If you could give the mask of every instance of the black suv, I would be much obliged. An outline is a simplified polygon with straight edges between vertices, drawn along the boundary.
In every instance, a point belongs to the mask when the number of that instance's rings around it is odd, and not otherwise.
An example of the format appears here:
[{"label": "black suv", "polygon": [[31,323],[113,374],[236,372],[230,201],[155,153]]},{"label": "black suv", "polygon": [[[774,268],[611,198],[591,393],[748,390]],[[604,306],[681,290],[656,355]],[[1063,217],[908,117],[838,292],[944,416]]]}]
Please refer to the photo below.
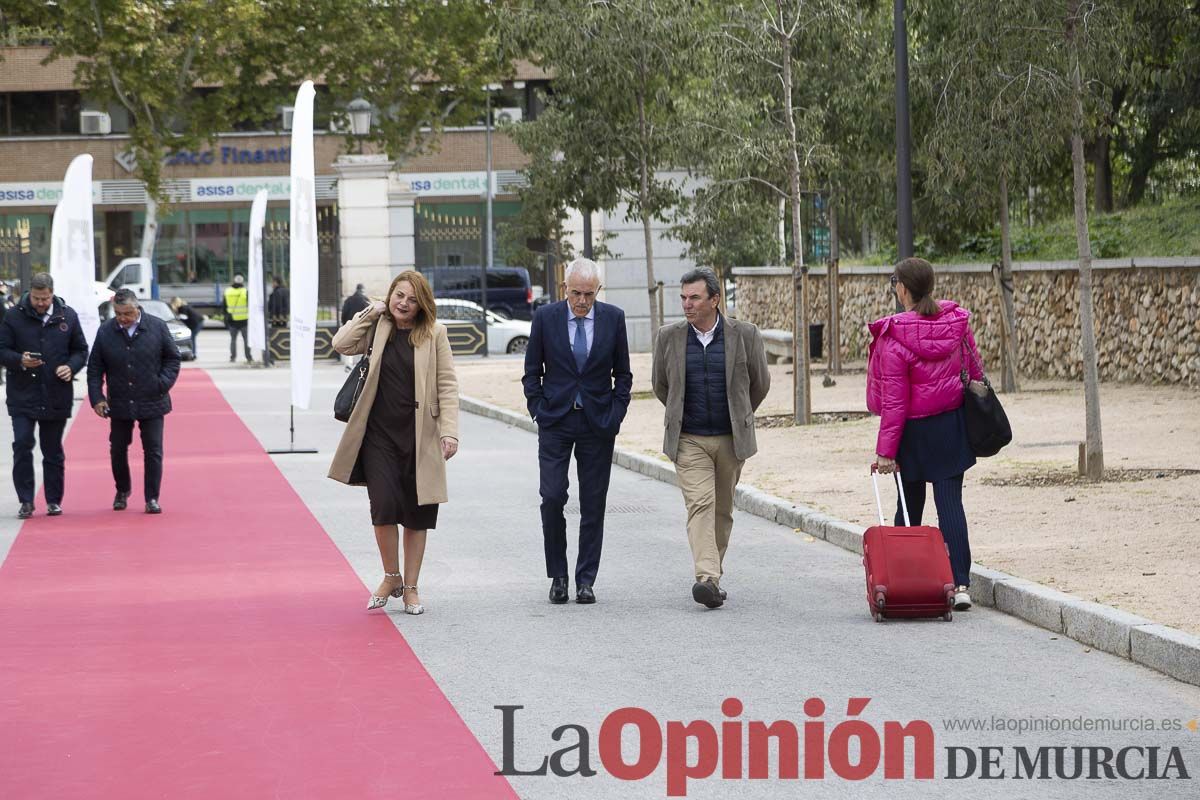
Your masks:
[{"label": "black suv", "polygon": [[[529,274],[524,267],[496,267],[487,271],[487,308],[513,319],[530,320],[532,315],[533,295]],[[480,267],[440,266],[419,269],[429,281],[436,297],[468,300],[482,305],[480,279],[483,271]]]}]

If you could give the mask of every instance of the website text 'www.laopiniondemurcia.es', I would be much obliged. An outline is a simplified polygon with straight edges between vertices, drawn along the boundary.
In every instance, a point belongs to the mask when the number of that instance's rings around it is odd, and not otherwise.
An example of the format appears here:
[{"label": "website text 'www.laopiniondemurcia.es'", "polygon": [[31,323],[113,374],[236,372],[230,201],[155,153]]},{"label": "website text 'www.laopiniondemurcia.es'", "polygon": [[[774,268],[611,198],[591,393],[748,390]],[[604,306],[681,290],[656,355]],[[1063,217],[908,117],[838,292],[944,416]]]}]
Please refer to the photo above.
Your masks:
[{"label": "website text 'www.laopiniondemurcia.es'", "polygon": [[[832,780],[861,781],[881,775],[886,780],[958,780],[971,779],[1058,780],[1191,780],[1181,746],[1165,742],[1118,745],[1038,745],[1006,743],[965,746],[940,744],[932,724],[924,720],[871,722],[861,717],[872,698],[852,697],[845,702],[845,719],[834,723],[825,719],[827,704],[821,698],[811,697],[802,704],[803,720],[744,720],[745,706],[738,698],[728,697],[720,704],[720,720],[662,721],[647,709],[627,706],[610,712],[601,723],[593,752],[591,730],[580,724],[560,724],[549,734],[553,744],[543,753],[515,752],[519,705],[496,705],[501,715],[503,747],[502,768],[495,774],[507,776],[594,777],[600,768],[621,781],[646,781],[664,765],[667,797],[686,797],[691,780]],[[941,720],[946,734],[985,733],[1017,734],[1067,731],[1180,735],[1198,732],[1196,720],[979,717]],[[935,763],[939,745],[944,754],[944,769],[938,774]]]}]

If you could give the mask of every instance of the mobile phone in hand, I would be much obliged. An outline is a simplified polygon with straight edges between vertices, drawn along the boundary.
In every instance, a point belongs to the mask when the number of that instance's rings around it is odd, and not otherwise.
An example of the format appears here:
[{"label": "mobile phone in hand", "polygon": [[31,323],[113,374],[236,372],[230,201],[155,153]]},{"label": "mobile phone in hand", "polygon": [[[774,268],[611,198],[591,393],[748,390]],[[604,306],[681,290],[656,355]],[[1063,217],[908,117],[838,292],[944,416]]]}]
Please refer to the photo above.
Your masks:
[{"label": "mobile phone in hand", "polygon": [[43,355],[39,352],[28,352],[27,355],[30,359],[34,359],[41,360]]}]

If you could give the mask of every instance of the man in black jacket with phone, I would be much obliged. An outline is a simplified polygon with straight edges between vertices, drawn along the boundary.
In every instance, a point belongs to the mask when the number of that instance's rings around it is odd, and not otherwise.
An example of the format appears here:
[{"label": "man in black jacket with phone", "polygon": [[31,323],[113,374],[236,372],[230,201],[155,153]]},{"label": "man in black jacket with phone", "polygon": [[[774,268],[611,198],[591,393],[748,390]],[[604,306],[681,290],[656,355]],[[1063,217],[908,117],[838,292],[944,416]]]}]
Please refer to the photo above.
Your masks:
[{"label": "man in black jacket with phone", "polygon": [[[115,293],[112,303],[114,317],[99,328],[88,365],[89,400],[96,415],[110,419],[110,450],[112,470],[116,487],[113,510],[125,510],[132,489],[128,458],[134,424],[138,423],[145,460],[144,481],[146,513],[162,513],[158,500],[162,473],[164,417],[172,408],[169,393],[179,374],[181,357],[165,322],[149,314],[143,314],[133,291],[122,289]],[[101,391],[106,380],[108,396]]]},{"label": "man in black jacket with phone", "polygon": [[19,503],[18,518],[29,518],[34,512],[35,480],[33,454],[36,427],[43,458],[43,470],[47,515],[56,516],[62,513],[65,477],[65,455],[62,443],[64,428],[73,408],[73,376],[84,368],[89,351],[76,312],[53,294],[53,280],[49,274],[39,273],[32,277],[29,292],[0,321],[0,361],[8,370],[7,407],[13,423],[13,481]]}]

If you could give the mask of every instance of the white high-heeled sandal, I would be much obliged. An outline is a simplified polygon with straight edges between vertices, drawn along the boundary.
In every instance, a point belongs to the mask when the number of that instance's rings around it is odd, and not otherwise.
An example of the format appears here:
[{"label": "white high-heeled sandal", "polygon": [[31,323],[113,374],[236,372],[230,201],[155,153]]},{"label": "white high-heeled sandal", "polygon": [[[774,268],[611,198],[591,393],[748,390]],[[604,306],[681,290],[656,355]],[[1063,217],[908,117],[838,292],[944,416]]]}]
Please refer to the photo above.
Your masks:
[{"label": "white high-heeled sandal", "polygon": [[[426,611],[422,603],[413,604],[405,603],[404,612],[411,615],[419,615],[424,613]],[[414,591],[418,591],[417,585],[409,585],[401,587],[401,594],[405,590],[410,589]]]},{"label": "white high-heeled sandal", "polygon": [[384,573],[385,578],[400,578],[401,582],[400,586],[384,596],[371,595],[367,610],[372,610],[386,606],[391,597],[401,598],[405,587],[403,583],[403,573]]}]

